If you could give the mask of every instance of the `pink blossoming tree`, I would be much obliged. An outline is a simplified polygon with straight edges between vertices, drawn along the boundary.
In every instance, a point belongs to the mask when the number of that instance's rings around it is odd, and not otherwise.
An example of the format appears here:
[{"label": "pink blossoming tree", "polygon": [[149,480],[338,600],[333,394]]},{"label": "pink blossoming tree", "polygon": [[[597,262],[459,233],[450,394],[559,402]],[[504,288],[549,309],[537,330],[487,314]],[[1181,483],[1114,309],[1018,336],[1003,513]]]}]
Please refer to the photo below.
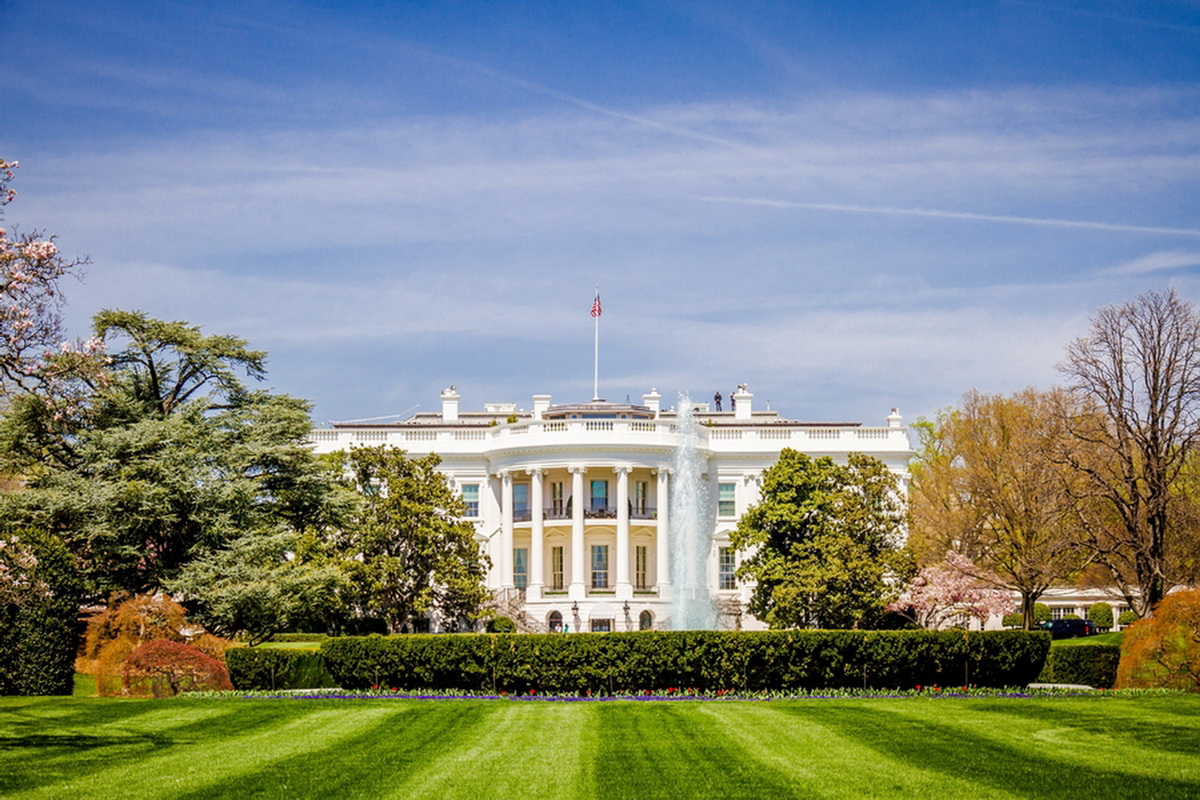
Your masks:
[{"label": "pink blossoming tree", "polygon": [[964,617],[976,619],[983,625],[990,616],[1010,613],[1015,607],[1012,593],[992,586],[975,576],[979,571],[969,560],[960,554],[948,552],[943,563],[921,569],[896,600],[888,606],[887,610],[898,613],[910,619],[922,628],[932,629],[941,628],[954,623]]}]

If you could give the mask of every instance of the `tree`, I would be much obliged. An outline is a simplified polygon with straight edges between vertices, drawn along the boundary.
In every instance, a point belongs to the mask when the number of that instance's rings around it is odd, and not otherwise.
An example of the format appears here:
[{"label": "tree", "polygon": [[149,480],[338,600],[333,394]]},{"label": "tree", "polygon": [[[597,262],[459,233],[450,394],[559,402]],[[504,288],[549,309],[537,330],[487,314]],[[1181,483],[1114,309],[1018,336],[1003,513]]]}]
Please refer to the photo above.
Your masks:
[{"label": "tree", "polygon": [[346,475],[365,496],[359,514],[336,539],[363,611],[386,621],[390,633],[397,633],[411,626],[415,619],[437,615],[444,619],[476,619],[489,596],[483,583],[489,563],[474,537],[474,527],[461,519],[467,511],[460,497],[454,494],[437,468],[441,459],[434,454],[412,459],[401,450],[383,447],[353,449],[340,455]]},{"label": "tree", "polygon": [[1011,611],[1013,604],[1010,592],[995,588],[996,581],[984,581],[971,575],[976,571],[974,566],[962,556],[951,551],[947,553],[944,563],[921,569],[896,600],[889,604],[886,610],[901,614],[922,628],[938,629],[954,623],[961,618],[975,618],[983,625],[992,615],[1004,615]]},{"label": "tree", "polygon": [[785,448],[776,464],[764,471],[761,501],[747,511],[730,537],[732,545],[744,554],[737,577],[756,582],[747,610],[774,628],[803,627],[840,628],[871,627],[880,620],[889,601],[897,594],[895,582],[903,582],[911,571],[911,562],[903,545],[905,509],[895,476],[881,461],[858,453],[849,454],[846,465],[838,464],[828,457],[813,457]]},{"label": "tree", "polygon": [[226,548],[200,557],[185,565],[169,588],[179,596],[190,598],[191,617],[215,634],[229,638],[245,633],[251,646],[269,640],[274,634],[324,619],[341,606],[347,582],[343,571],[334,560],[312,555],[313,545],[305,546],[301,535],[292,530],[282,529],[275,533],[252,532],[235,540]]},{"label": "tree", "polygon": [[261,378],[264,355],[232,336],[204,336],[194,325],[156,320],[137,312],[105,311],[96,316],[96,333],[117,346],[103,382],[87,383],[78,415],[56,415],[39,390],[15,397],[0,425],[0,455],[10,470],[25,475],[25,490],[0,497],[0,516],[58,532],[82,559],[96,596],[113,591],[154,592],[170,584],[192,560],[221,551],[242,536],[324,528],[337,522],[341,508],[338,488],[307,445],[309,404],[293,397],[248,389],[237,379],[238,372]]},{"label": "tree", "polygon": [[1070,490],[1078,475],[1055,459],[1065,438],[1059,422],[1063,399],[1059,393],[1028,389],[1008,397],[967,392],[960,409],[942,414],[935,424],[925,427],[922,447],[913,465],[911,544],[920,561],[933,564],[950,552],[956,554],[955,568],[978,581],[1020,593],[1024,628],[1034,625],[1034,605],[1043,592],[1081,567],[1086,558],[1076,546],[1081,528],[1076,501]]},{"label": "tree", "polygon": [[1059,366],[1082,410],[1065,417],[1072,437],[1088,446],[1082,458],[1068,451],[1064,459],[1084,477],[1078,495],[1096,507],[1087,527],[1086,543],[1094,559],[1108,568],[1130,606],[1146,617],[1174,586],[1196,580],[1199,566],[1195,498],[1181,491],[1200,440],[1200,313],[1171,289],[1164,293],[1149,292],[1130,302],[1101,309],[1093,319],[1090,333],[1069,345],[1065,361]]},{"label": "tree", "polygon": [[[66,352],[74,347],[62,341],[60,313],[62,294],[58,284],[61,277],[77,272],[87,259],[66,260],[59,252],[52,237],[46,238],[38,231],[10,236],[6,229],[0,227],[0,398],[12,390],[24,389],[57,378],[58,371],[48,365],[45,354],[49,352]],[[0,207],[8,204],[17,194],[8,185],[18,164],[0,159]]]},{"label": "tree", "polygon": [[1122,652],[1117,677],[1117,688],[1168,688],[1186,691],[1200,690],[1200,589],[1190,589],[1172,593],[1160,603],[1153,617],[1136,621],[1125,630],[1121,648]]},{"label": "tree", "polygon": [[171,697],[187,691],[230,691],[234,688],[224,664],[196,648],[179,642],[161,639],[144,642],[131,652],[122,669],[122,694],[132,696]]}]

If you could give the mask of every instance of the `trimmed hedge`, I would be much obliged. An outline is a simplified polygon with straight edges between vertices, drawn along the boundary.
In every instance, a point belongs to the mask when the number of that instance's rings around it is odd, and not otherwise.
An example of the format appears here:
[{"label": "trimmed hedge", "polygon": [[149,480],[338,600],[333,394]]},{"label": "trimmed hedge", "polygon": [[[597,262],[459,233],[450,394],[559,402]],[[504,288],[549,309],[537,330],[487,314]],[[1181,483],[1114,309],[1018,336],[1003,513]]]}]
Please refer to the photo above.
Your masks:
[{"label": "trimmed hedge", "polygon": [[268,640],[273,642],[288,643],[319,643],[324,641],[330,637],[325,633],[300,633],[292,632],[290,633],[276,633]]},{"label": "trimmed hedge", "polygon": [[1049,633],[1017,631],[794,631],[756,632],[641,632],[598,634],[483,634],[346,637],[327,640],[320,649],[334,681],[347,690],[383,686],[413,690],[430,689],[522,693],[530,692],[605,694],[686,687],[701,690],[808,690],[826,688],[910,688],[917,685],[968,685],[999,687],[1029,684],[1041,671],[1050,643]]},{"label": "trimmed hedge", "polygon": [[1047,657],[1044,669],[1038,678],[1038,682],[1049,683],[1075,684],[1107,689],[1115,685],[1121,650],[1120,645],[1089,644],[1073,646],[1052,648]]},{"label": "trimmed hedge", "polygon": [[234,647],[225,652],[226,665],[234,687],[239,690],[276,690],[322,688],[338,686],[326,668],[321,652],[304,649],[283,649],[256,647]]},{"label": "trimmed hedge", "polygon": [[82,594],[82,584],[72,555],[58,537],[35,530],[18,531],[19,540],[37,557],[37,565],[30,573],[33,580],[44,584],[48,591],[27,593],[19,603],[0,603],[0,695],[71,695],[74,687],[74,662],[79,639],[79,605]]}]

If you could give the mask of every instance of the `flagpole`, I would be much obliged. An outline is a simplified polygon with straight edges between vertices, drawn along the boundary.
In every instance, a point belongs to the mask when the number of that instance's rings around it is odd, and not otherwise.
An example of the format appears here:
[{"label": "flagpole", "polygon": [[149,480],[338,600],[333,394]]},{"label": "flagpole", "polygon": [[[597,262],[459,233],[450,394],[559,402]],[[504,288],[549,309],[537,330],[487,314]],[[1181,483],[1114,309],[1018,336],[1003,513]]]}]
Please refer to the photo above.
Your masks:
[{"label": "flagpole", "polygon": [[[599,320],[600,314],[596,312],[599,308],[594,305],[593,311],[594,327],[594,389],[593,402],[599,402],[600,398],[598,390],[598,357],[599,349],[598,340]],[[599,299],[599,287],[597,282],[595,288],[597,302]]]}]

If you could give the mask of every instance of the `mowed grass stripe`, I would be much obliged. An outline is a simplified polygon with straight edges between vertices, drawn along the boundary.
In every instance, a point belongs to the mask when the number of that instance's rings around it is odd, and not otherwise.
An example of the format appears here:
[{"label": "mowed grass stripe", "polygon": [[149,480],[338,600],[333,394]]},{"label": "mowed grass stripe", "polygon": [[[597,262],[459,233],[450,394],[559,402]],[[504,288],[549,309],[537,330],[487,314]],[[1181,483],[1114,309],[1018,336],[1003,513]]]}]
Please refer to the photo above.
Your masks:
[{"label": "mowed grass stripe", "polygon": [[798,703],[721,704],[706,706],[699,710],[718,721],[717,730],[727,738],[737,742],[746,759],[752,759],[786,778],[791,792],[802,796],[830,798],[859,797],[929,796],[935,794],[953,797],[978,797],[979,788],[969,775],[957,776],[917,767],[904,759],[882,753],[861,740],[856,729],[830,723],[829,704],[855,701],[807,701]]},{"label": "mowed grass stripe", "polygon": [[[276,759],[254,770],[244,770],[218,783],[207,784],[202,790],[180,796],[184,800],[212,797],[384,797],[411,773],[419,771],[457,741],[464,730],[474,729],[485,715],[480,707],[468,708],[444,703],[400,704],[395,701],[365,701],[386,713],[353,734],[330,741],[320,741],[318,746],[289,757]],[[353,708],[345,707],[346,713],[357,713]]]},{"label": "mowed grass stripe", "polygon": [[[40,788],[26,794],[30,797],[111,797],[115,787],[122,798],[157,798],[175,796],[252,772],[264,763],[320,749],[373,725],[378,717],[402,711],[399,707],[388,709],[382,703],[350,713],[345,704],[305,704],[293,701],[224,701],[224,716],[207,720],[207,731],[190,736],[163,735],[153,755],[140,752],[126,756],[109,752],[110,767]],[[187,718],[204,711],[204,704],[182,701],[162,701],[172,707],[177,717]],[[241,721],[251,717],[257,725],[244,726]]]},{"label": "mowed grass stripe", "polygon": [[426,763],[424,768],[397,781],[388,791],[374,795],[401,798],[425,797],[450,798],[574,797],[589,797],[594,791],[593,763],[599,743],[596,703],[547,702],[459,701],[436,704],[448,721],[468,709],[481,711],[477,724],[468,729],[458,729]]},{"label": "mowed grass stripe", "polygon": [[[115,761],[138,761],[175,742],[188,741],[214,727],[235,722],[239,725],[250,723],[232,705],[194,706],[192,713],[180,714],[179,702],[128,701],[114,700],[96,701],[55,698],[40,698],[34,702],[15,704],[6,701],[0,714],[0,793],[4,794],[35,789],[40,786],[90,778],[95,773],[111,769]],[[36,759],[37,770],[29,769],[31,759]],[[273,720],[265,719],[261,724],[270,725]]]},{"label": "mowed grass stripe", "polygon": [[704,704],[685,702],[626,702],[605,704],[599,709],[600,723],[595,749],[598,797],[634,796],[651,798],[690,797],[757,798],[790,795],[796,786],[793,777],[777,769],[759,753],[746,748],[728,732],[729,718],[737,716],[732,705],[724,703],[710,714]]},{"label": "mowed grass stripe", "polygon": [[[1037,735],[1045,730],[1040,705],[1065,701],[1010,701],[1008,718],[981,714],[981,701],[930,701],[882,706],[864,703],[840,703],[821,710],[823,722],[855,733],[858,740],[881,756],[912,768],[940,774],[942,780],[969,780],[976,786],[971,797],[1052,796],[1059,798],[1134,797],[1189,798],[1200,796],[1200,764],[1175,763],[1173,770],[1142,775],[1143,766],[1117,763],[1104,743],[1114,739],[1093,739],[1076,748],[1066,748]],[[1087,733],[1072,725],[1070,702],[1060,709],[1059,728],[1071,735]],[[1151,748],[1134,744],[1126,755],[1136,761],[1156,756]],[[798,710],[789,707],[780,711],[798,716]],[[1029,703],[1029,716],[1021,714],[1023,703]]]}]

